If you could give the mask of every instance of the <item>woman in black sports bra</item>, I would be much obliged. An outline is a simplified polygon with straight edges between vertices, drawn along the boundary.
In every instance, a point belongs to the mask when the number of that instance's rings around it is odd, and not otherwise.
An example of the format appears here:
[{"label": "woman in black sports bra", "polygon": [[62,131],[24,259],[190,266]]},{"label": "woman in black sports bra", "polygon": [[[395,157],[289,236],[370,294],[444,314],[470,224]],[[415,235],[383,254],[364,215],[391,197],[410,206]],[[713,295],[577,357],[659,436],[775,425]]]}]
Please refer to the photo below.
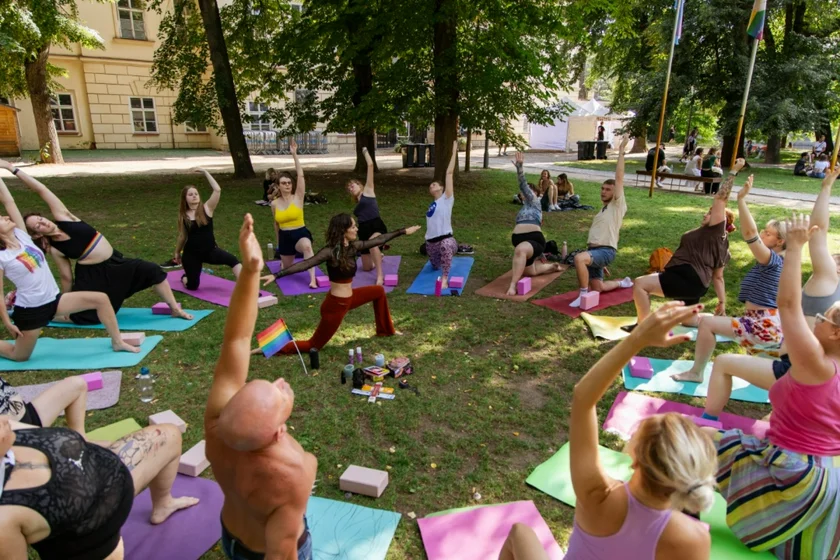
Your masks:
[{"label": "woman in black sports bra", "polygon": [[[115,312],[119,311],[125,299],[152,286],[158,294],[172,309],[172,315],[190,320],[193,316],[181,310],[166,279],[166,274],[159,265],[139,259],[129,259],[113,248],[106,238],[94,228],[71,213],[57,196],[41,183],[20,169],[16,175],[28,188],[38,194],[49,207],[55,223],[36,213],[27,214],[24,218],[27,229],[33,239],[40,243],[44,252],[50,252],[59,267],[62,292],[90,291],[106,293]],[[69,314],[70,322],[87,325],[100,323],[95,310]],[[71,266],[71,259],[76,261],[75,274]],[[55,320],[69,320],[58,315]]]},{"label": "woman in black sports bra", "polygon": [[[346,185],[346,189],[356,203],[353,213],[358,221],[358,238],[362,241],[366,241],[380,235],[387,233],[387,227],[381,218],[374,188],[374,162],[367,149],[363,148],[363,153],[367,163],[367,171],[366,182],[363,186],[358,179],[351,179]],[[376,285],[384,286],[384,272],[382,266],[383,252],[377,247],[360,250],[363,270],[368,271],[376,269]]]},{"label": "woman in black sports bra", "polygon": [[311,348],[322,349],[338,330],[345,316],[349,311],[372,301],[374,306],[377,336],[391,336],[396,334],[390,314],[385,289],[381,286],[366,286],[354,289],[351,284],[356,272],[356,259],[360,251],[380,246],[401,235],[410,235],[420,229],[418,225],[383,234],[366,241],[357,240],[358,228],[354,219],[349,214],[343,213],[332,217],[328,227],[326,245],[312,257],[283,269],[275,275],[267,275],[262,277],[266,286],[273,283],[275,279],[309,269],[326,262],[330,285],[330,290],[321,306],[321,320],[313,335],[308,341],[297,341],[297,350],[294,344],[290,343],[282,349],[280,353],[308,352]]},{"label": "woman in black sports bra", "polygon": [[196,498],[171,496],[171,489],[180,460],[181,434],[175,425],[165,424],[148,427],[114,442],[107,448],[86,441],[80,434],[65,428],[33,428],[9,420],[8,416],[0,416],[0,548],[5,558],[27,559],[27,546],[31,545],[43,560],[117,560],[124,558],[120,530],[131,510],[134,496],[148,486],[151,492],[153,506],[150,521],[154,524],[163,523],[172,513],[199,503]]}]

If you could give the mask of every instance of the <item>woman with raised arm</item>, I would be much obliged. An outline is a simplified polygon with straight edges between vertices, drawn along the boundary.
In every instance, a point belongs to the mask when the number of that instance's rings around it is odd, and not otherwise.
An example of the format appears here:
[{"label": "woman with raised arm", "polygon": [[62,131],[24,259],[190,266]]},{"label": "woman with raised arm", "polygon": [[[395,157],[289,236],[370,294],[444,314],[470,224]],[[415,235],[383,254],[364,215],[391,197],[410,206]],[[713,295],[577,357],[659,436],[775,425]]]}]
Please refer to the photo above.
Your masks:
[{"label": "woman with raised arm", "polygon": [[359,240],[357,223],[349,214],[343,213],[333,217],[329,224],[326,237],[326,245],[312,257],[282,270],[276,274],[262,276],[265,286],[284,276],[310,269],[322,263],[326,263],[330,284],[330,290],[320,307],[321,319],[312,337],[306,341],[300,341],[286,345],[280,352],[285,354],[309,351],[312,347],[321,351],[340,327],[344,317],[351,310],[368,303],[373,302],[377,336],[391,336],[396,334],[391,316],[385,291],[382,286],[367,286],[354,289],[351,285],[357,269],[356,260],[360,251],[380,246],[401,235],[410,235],[419,230],[419,225],[383,234],[366,241]]},{"label": "woman with raised arm", "polygon": [[[358,238],[362,241],[366,241],[388,232],[387,228],[381,217],[374,189],[374,162],[367,149],[363,147],[363,153],[367,163],[367,173],[366,182],[363,186],[358,179],[351,179],[346,186],[347,190],[356,204],[353,213],[358,221]],[[382,267],[383,256],[379,247],[361,250],[362,266],[364,271],[376,270],[376,285],[380,286],[384,285],[384,273]]]},{"label": "woman with raised arm", "polygon": [[[116,313],[128,297],[153,286],[157,293],[170,307],[173,316],[191,320],[192,316],[181,310],[166,279],[166,274],[159,265],[140,259],[129,259],[113,248],[106,238],[94,228],[71,213],[57,196],[40,182],[7,162],[0,160],[0,167],[7,169],[46,202],[55,222],[35,213],[25,215],[25,228],[45,253],[49,252],[58,264],[64,297],[74,292],[100,292],[106,295],[112,306],[112,312]],[[56,320],[85,325],[104,323],[103,316],[90,306],[84,311],[76,310],[67,314],[59,311]],[[71,264],[71,259],[76,261],[75,272]]]},{"label": "woman with raised arm", "polygon": [[175,252],[175,261],[182,263],[184,272],[181,281],[188,290],[197,290],[200,285],[200,277],[203,264],[224,265],[231,268],[234,275],[237,279],[242,266],[236,257],[218,247],[214,236],[213,217],[221,195],[221,188],[209,172],[203,169],[197,169],[197,172],[202,173],[214,192],[206,202],[202,203],[200,194],[195,186],[189,185],[182,189],[179,204],[178,239]]},{"label": "woman with raised arm", "polygon": [[[274,219],[274,228],[277,235],[277,244],[274,256],[280,259],[283,271],[293,265],[297,254],[302,254],[305,259],[310,259],[314,254],[312,246],[312,235],[304,223],[305,177],[297,153],[297,144],[293,138],[290,142],[290,151],[294,160],[297,179],[293,186],[292,175],[285,171],[279,172],[277,179],[277,186],[273,192],[273,198],[270,205]],[[310,269],[310,288],[314,289],[318,288],[314,269]]]},{"label": "woman with raised arm", "polygon": [[429,191],[434,200],[429,206],[426,215],[426,252],[433,270],[441,270],[442,290],[448,289],[449,274],[453,258],[458,251],[458,244],[454,237],[451,220],[454,203],[454,170],[458,156],[458,143],[456,139],[453,143],[451,158],[446,172],[445,185],[435,180],[430,184]]}]

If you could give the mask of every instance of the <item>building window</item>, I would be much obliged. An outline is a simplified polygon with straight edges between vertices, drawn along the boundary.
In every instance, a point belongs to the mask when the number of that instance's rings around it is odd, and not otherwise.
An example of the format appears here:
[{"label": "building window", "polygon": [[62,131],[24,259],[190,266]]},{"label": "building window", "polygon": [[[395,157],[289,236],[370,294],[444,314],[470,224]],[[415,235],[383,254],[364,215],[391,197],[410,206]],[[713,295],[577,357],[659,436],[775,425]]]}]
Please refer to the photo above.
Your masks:
[{"label": "building window", "polygon": [[303,13],[304,9],[302,3],[292,2],[290,4],[291,9],[299,13]]},{"label": "building window", "polygon": [[267,118],[263,115],[269,108],[268,104],[256,102],[248,102],[248,113],[251,118],[249,131],[271,131],[271,120]]},{"label": "building window", "polygon": [[198,125],[189,121],[185,122],[185,128],[187,133],[202,133],[207,132],[206,126],[202,124]]},{"label": "building window", "polygon": [[77,132],[77,127],[74,112],[71,93],[60,93],[51,97],[51,106],[52,114],[55,126],[57,132]]},{"label": "building window", "polygon": [[146,40],[146,35],[144,25],[144,20],[145,4],[144,0],[118,0],[118,10],[120,26],[120,36],[125,39]]},{"label": "building window", "polygon": [[158,133],[155,108],[155,103],[153,98],[129,97],[131,116],[135,133]]}]

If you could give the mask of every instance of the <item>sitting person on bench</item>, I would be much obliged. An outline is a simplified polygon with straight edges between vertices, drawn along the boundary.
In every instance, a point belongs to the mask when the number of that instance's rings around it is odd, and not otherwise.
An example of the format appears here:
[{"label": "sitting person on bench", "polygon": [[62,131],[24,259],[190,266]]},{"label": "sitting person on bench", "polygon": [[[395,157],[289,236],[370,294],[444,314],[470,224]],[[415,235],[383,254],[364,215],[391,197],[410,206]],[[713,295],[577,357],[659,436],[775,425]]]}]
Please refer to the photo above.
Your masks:
[{"label": "sitting person on bench", "polygon": [[821,155],[825,154],[827,147],[826,139],[825,135],[820,135],[817,140],[812,146],[812,151],[810,155],[811,161],[812,163],[818,160]]},{"label": "sitting person on bench", "polygon": [[[693,156],[691,156],[684,169],[684,175],[694,176],[698,177],[702,176],[702,162],[703,148],[697,148]],[[694,183],[694,190],[697,191],[702,183]],[[691,186],[689,183],[687,186]]]},{"label": "sitting person on bench", "polygon": [[247,213],[240,234],[239,243],[242,268],[232,295],[219,358],[208,398],[204,422],[207,458],[225,497],[221,514],[222,528],[222,550],[232,560],[261,558],[310,560],[312,556],[312,540],[305,517],[307,502],[313,487],[317,470],[317,457],[306,452],[287,430],[287,422],[294,404],[294,393],[283,377],[271,382],[261,379],[248,380],[251,341],[259,308],[253,302],[258,298],[260,273],[263,267],[262,249],[253,232],[253,218]]},{"label": "sitting person on bench", "polygon": [[[665,144],[661,144],[659,150],[657,166],[657,175],[665,173],[671,173],[671,169],[667,165],[666,159]],[[655,146],[647,152],[645,167],[646,171],[652,172],[654,167],[654,160],[656,157],[656,148]],[[663,188],[661,181],[658,177],[656,183],[659,188]]]},{"label": "sitting person on bench", "polygon": [[[716,196],[711,208],[704,216],[700,227],[683,234],[679,246],[665,267],[664,272],[650,274],[635,279],[633,287],[633,295],[639,324],[651,313],[651,295],[682,301],[687,305],[696,305],[707,292],[712,282],[719,302],[714,312],[719,315],[725,314],[726,293],[723,271],[730,258],[728,234],[734,231],[734,213],[726,208],[735,176],[733,173]],[[734,169],[736,173],[744,164],[744,160],[739,159]]]},{"label": "sitting person on bench", "polygon": [[601,200],[604,206],[593,219],[588,238],[588,249],[575,255],[574,262],[580,289],[580,296],[571,303],[570,307],[580,307],[581,297],[589,291],[607,292],[620,288],[632,288],[632,280],[628,277],[620,281],[604,281],[604,269],[615,259],[618,245],[619,234],[627,208],[624,192],[625,159],[624,154],[629,138],[626,134],[620,141],[615,180],[606,180],[601,187]]},{"label": "sitting person on bench", "polygon": [[37,396],[30,402],[25,402],[13,387],[0,376],[0,415],[7,415],[12,420],[25,424],[37,427],[48,427],[53,424],[61,412],[65,412],[65,420],[69,428],[85,437],[85,423],[87,392],[87,381],[80,376],[72,376],[64,379],[53,385]]},{"label": "sitting person on bench", "polygon": [[[717,148],[710,148],[706,157],[702,160],[701,169],[701,177],[711,177],[713,178],[722,177],[722,170],[719,166],[718,163]],[[704,190],[705,194],[715,194],[718,192],[720,184],[712,182],[706,182],[704,185]]]},{"label": "sitting person on bench", "polygon": [[701,319],[697,335],[694,364],[690,370],[671,376],[677,381],[701,383],[704,378],[704,371],[716,346],[716,335],[722,335],[735,340],[751,354],[766,354],[777,358],[784,352],[781,348],[784,342],[777,303],[786,237],[785,223],[777,220],[770,220],[764,229],[759,232],[747,205],[746,198],[752,186],[754,177],[750,176],[738,194],[739,215],[741,232],[756,261],[754,265],[742,280],[739,300],[745,304],[745,311],[742,317],[706,316]]}]

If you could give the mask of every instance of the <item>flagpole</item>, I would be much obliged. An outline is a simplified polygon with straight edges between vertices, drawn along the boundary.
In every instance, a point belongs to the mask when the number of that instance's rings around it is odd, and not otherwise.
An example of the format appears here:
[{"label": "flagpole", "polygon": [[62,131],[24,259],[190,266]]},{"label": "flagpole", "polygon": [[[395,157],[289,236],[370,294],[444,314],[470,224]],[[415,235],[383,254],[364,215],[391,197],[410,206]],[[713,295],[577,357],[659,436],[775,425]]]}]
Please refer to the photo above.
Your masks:
[{"label": "flagpole", "polygon": [[738,154],[747,105],[755,63],[759,41],[758,37],[753,39],[751,55],[746,84],[741,107],[738,124],[735,133],[735,141],[733,147],[733,151],[729,168],[732,169],[734,166],[738,157]]},{"label": "flagpole", "polygon": [[309,375],[307,370],[303,359],[300,351],[296,343],[296,340],[292,336],[292,341],[295,347],[300,359],[305,375]]},{"label": "flagpole", "polygon": [[838,151],[840,148],[840,125],[838,125],[838,131],[834,145],[831,161],[831,165],[830,169],[833,171],[835,167],[838,157]]},{"label": "flagpole", "polygon": [[662,140],[667,101],[671,74],[677,36],[678,31],[681,24],[681,16],[685,0],[678,0],[677,8],[675,11],[675,20],[667,68],[666,79],[663,95],[656,144],[654,147],[654,157],[652,175],[649,190],[649,197],[653,196],[659,164],[659,153]]}]

